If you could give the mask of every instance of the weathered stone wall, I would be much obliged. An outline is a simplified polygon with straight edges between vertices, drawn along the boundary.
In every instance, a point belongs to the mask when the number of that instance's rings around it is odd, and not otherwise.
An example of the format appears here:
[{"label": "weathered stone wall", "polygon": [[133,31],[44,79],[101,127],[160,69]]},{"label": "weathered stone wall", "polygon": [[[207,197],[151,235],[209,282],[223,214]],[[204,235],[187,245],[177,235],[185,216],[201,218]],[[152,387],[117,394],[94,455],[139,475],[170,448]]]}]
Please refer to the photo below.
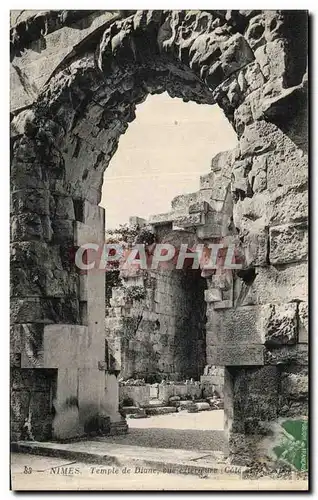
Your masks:
[{"label": "weathered stone wall", "polygon": [[[218,373],[218,382],[212,372],[215,366],[227,367],[228,373],[225,378],[226,418],[227,428],[231,433],[231,450],[234,455],[238,454],[243,462],[263,454],[270,454],[273,447],[268,445],[268,436],[273,435],[276,424],[290,418],[306,419],[308,412],[308,372],[307,345],[308,340],[307,269],[307,200],[305,191],[307,183],[307,158],[304,152],[279,130],[265,122],[260,122],[257,127],[248,127],[241,139],[241,144],[235,151],[219,153],[211,162],[211,173],[201,178],[201,188],[199,192],[180,196],[173,200],[171,213],[153,215],[150,221],[162,237],[159,241],[177,241],[167,237],[167,224],[170,223],[170,234],[179,234],[180,243],[220,242],[226,247],[230,244],[235,244],[241,257],[242,269],[233,272],[220,269],[210,272],[202,270],[202,275],[206,277],[207,289],[205,293],[207,322],[206,327],[206,369],[200,380],[211,385],[212,379],[220,385],[221,373]],[[306,129],[298,129],[298,137],[302,137],[302,144],[306,139]],[[237,159],[243,145],[243,160]],[[280,185],[283,178],[286,185]]]},{"label": "weathered stone wall", "polygon": [[[233,455],[249,460],[263,454],[264,431],[249,425],[249,418],[265,419],[267,439],[281,414],[305,416],[306,385],[307,345],[306,329],[307,277],[306,251],[307,189],[306,124],[307,90],[307,12],[303,11],[143,11],[121,14],[128,17],[100,26],[53,65],[51,55],[44,64],[50,68],[50,74],[42,83],[36,80],[36,72],[29,71],[28,84],[18,67],[25,55],[40,57],[48,37],[68,27],[68,17],[60,11],[34,19],[17,24],[12,31],[12,96],[21,83],[18,94],[25,97],[12,108],[12,186],[12,323],[16,332],[23,325],[69,325],[86,325],[80,314],[81,293],[75,268],[70,265],[68,247],[78,243],[76,222],[82,222],[79,207],[88,202],[93,207],[100,202],[103,173],[117,147],[119,138],[134,118],[135,106],[150,93],[168,92],[172,96],[207,104],[218,103],[238,134],[239,144],[231,165],[231,188],[224,215],[218,203],[211,205],[208,237],[238,237],[248,250],[249,260],[245,272],[233,277],[233,297],[229,297],[232,280],[223,279],[211,280],[210,320],[215,322],[218,314],[223,315],[222,321],[231,321],[233,304],[244,320],[237,322],[235,332],[224,339],[208,334],[207,363],[228,367],[226,374],[227,418]],[[88,341],[86,352],[92,369],[98,365],[104,339],[102,329],[91,322],[86,337],[95,339],[92,350]],[[189,224],[201,231],[207,214],[197,207],[175,219],[178,227]],[[22,363],[28,346],[32,345],[31,359],[39,359],[41,341],[27,342],[30,330],[22,327],[23,334],[20,370],[30,369]],[[242,328],[258,310],[266,325],[258,331]],[[87,289],[87,306],[95,310],[92,282]],[[92,231],[84,239],[91,238],[97,221],[93,218],[83,221]],[[264,406],[253,404],[261,393]],[[40,363],[33,366],[36,374],[39,367],[48,368]],[[104,305],[96,312],[104,318]],[[272,412],[262,411],[269,402]],[[222,228],[228,218],[225,235]],[[261,381],[257,388],[253,380]]]},{"label": "weathered stone wall", "polygon": [[112,292],[111,307],[107,309],[106,324],[106,332],[112,352],[116,352],[116,346],[120,344],[120,376],[125,379],[132,378],[143,378],[150,382],[160,381],[165,378],[172,380],[184,380],[191,377],[198,380],[203,371],[205,363],[205,311],[204,292],[205,280],[201,278],[199,272],[185,272],[181,270],[164,270],[152,271],[141,273],[138,277],[128,279],[126,286],[131,286],[137,283],[145,289],[146,295],[145,299],[129,303],[124,299],[124,288],[115,288]]},{"label": "weathered stone wall", "polygon": [[12,391],[11,398],[11,413],[10,411],[12,439],[15,441],[21,438],[31,440],[46,439],[48,440],[52,438],[52,428],[55,414],[53,402],[56,386],[57,370],[41,370],[27,369],[21,370],[16,368],[12,368],[12,376],[11,387]]},{"label": "weathered stone wall", "polygon": [[[234,453],[238,453],[245,462],[260,456],[275,455],[270,451],[280,442],[275,436],[275,423],[290,419],[306,419],[308,414],[308,331],[306,325],[308,306],[308,278],[307,257],[308,247],[307,204],[308,160],[306,154],[307,129],[303,121],[290,129],[290,137],[298,136],[298,142],[294,142],[277,127],[263,120],[246,128],[240,140],[240,154],[244,159],[234,164],[232,187],[236,188],[239,182],[238,198],[233,207],[233,218],[246,252],[247,264],[256,274],[246,283],[239,281],[236,287],[238,307],[223,318],[214,318],[223,333],[217,342],[223,344],[217,355],[225,366],[256,364],[258,368],[239,371],[229,368],[233,386],[233,418],[230,445]],[[246,345],[238,353],[237,346],[238,342]],[[248,189],[252,189],[253,195],[248,197]],[[243,177],[246,184],[241,192]],[[213,351],[211,362],[217,357]],[[231,361],[231,348],[234,356]]]},{"label": "weathered stone wall", "polygon": [[117,11],[11,11],[11,57],[10,78],[11,82],[10,111],[15,114],[24,109],[29,107],[35,102],[43,87],[51,77],[53,73],[78,51],[83,43],[87,43],[91,36],[96,36],[96,32],[102,32],[111,22],[123,16]]}]

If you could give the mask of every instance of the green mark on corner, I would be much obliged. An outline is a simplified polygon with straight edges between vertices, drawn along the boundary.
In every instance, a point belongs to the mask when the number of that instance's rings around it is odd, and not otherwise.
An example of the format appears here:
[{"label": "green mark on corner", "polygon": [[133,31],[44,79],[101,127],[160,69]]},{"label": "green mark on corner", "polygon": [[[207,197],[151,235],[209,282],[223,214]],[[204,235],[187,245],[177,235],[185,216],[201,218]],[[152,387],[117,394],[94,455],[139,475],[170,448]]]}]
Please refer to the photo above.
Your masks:
[{"label": "green mark on corner", "polygon": [[279,445],[273,448],[273,450],[277,457],[285,461],[300,471],[304,471],[308,470],[308,420],[287,420],[282,423],[282,427],[284,431],[284,437]]}]

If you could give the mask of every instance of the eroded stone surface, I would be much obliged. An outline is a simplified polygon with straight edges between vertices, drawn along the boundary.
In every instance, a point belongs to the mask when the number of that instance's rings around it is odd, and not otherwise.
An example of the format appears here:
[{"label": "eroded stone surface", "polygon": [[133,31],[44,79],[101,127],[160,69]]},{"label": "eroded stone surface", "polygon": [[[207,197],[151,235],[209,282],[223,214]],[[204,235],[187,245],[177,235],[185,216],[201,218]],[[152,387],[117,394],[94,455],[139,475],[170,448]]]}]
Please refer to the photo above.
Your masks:
[{"label": "eroded stone surface", "polygon": [[229,366],[259,366],[264,364],[264,346],[255,344],[253,345],[233,345],[225,344],[220,346],[207,346],[207,362],[212,365]]},{"label": "eroded stone surface", "polygon": [[307,259],[308,249],[308,231],[306,223],[300,223],[298,224],[291,224],[280,226],[275,226],[270,228],[270,242],[269,259],[272,264],[285,264],[291,262],[295,262]]},{"label": "eroded stone surface", "polygon": [[308,267],[307,263],[296,263],[290,266],[274,267],[276,266],[258,267],[256,270],[256,275],[255,279],[250,285],[247,290],[247,294],[242,305],[245,304],[255,304],[278,303],[292,301],[303,301],[307,300],[308,290]]},{"label": "eroded stone surface", "polygon": [[308,317],[308,303],[304,302],[300,302],[299,305],[298,311],[299,319],[299,343],[308,343],[309,330]]},{"label": "eroded stone surface", "polygon": [[292,363],[297,364],[304,366],[308,365],[308,346],[303,344],[295,344],[297,345],[279,347],[266,351],[265,356],[265,360],[266,364],[272,364],[276,365],[284,364],[288,364]]},{"label": "eroded stone surface", "polygon": [[295,344],[297,340],[298,327],[297,316],[297,303],[288,303],[290,304],[270,305],[265,308],[265,341],[267,345],[272,346],[284,344]]}]

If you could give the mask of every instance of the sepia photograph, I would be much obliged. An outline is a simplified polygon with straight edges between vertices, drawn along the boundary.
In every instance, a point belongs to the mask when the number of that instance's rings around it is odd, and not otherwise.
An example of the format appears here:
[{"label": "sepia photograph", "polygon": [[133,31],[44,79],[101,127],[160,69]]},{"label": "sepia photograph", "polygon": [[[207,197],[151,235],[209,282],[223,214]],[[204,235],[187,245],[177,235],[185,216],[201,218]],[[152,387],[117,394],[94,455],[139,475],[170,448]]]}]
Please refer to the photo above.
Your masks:
[{"label": "sepia photograph", "polygon": [[309,491],[308,302],[308,125],[309,12],[305,10],[10,10],[10,28],[10,490],[19,491]]}]

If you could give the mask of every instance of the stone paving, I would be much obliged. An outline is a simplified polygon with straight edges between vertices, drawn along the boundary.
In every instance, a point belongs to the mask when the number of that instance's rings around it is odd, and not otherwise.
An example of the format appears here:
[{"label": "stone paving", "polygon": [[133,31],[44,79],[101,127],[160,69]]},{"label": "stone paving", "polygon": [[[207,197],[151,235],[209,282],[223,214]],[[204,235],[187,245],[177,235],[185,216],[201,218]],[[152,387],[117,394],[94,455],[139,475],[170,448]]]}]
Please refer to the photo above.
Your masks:
[{"label": "stone paving", "polygon": [[226,451],[226,441],[223,430],[224,426],[224,414],[223,410],[215,410],[196,413],[193,414],[184,412],[139,419],[128,419],[129,433],[125,435],[106,437],[97,439],[105,442],[146,447],[161,448],[172,448],[188,450],[199,450]]}]

